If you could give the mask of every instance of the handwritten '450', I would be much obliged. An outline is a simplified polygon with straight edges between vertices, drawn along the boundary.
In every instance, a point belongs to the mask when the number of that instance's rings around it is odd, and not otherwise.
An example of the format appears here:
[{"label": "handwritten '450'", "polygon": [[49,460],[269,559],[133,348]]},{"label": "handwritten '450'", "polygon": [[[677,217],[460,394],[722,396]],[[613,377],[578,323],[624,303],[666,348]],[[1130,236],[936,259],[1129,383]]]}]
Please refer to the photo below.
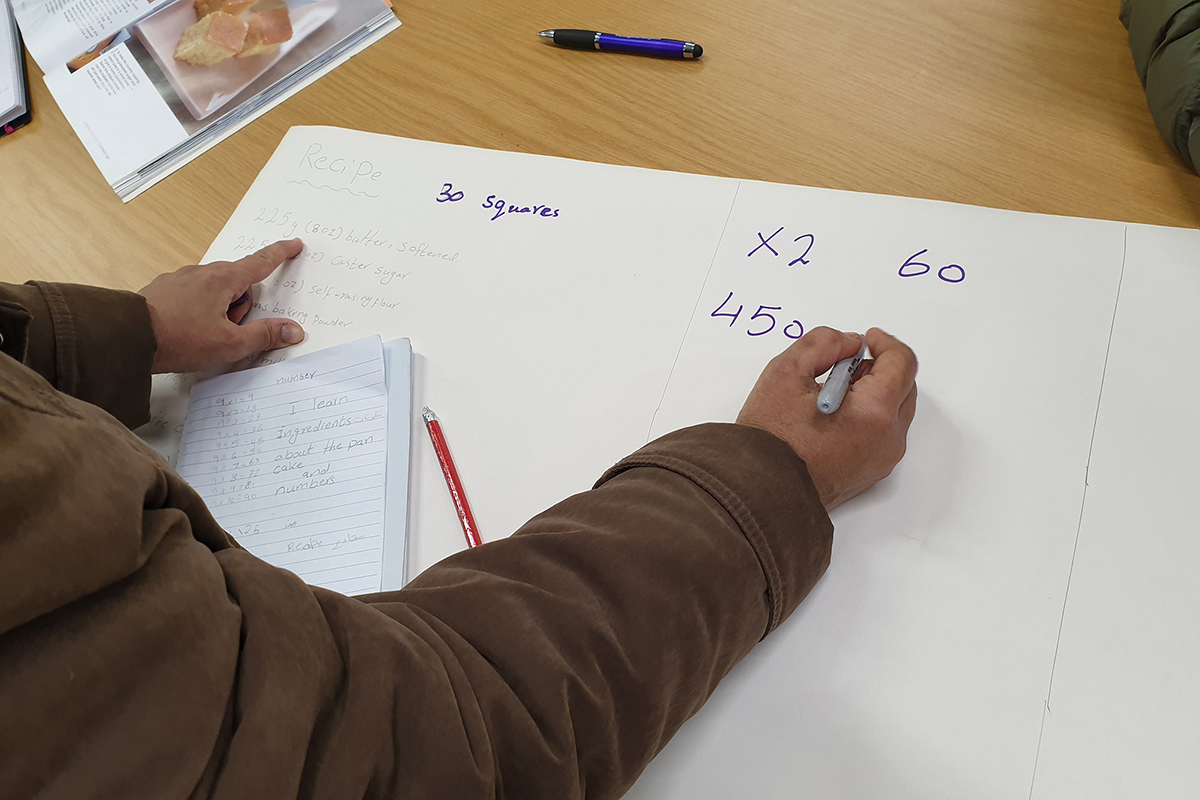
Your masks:
[{"label": "handwritten '450'", "polygon": [[[745,320],[748,324],[746,332],[749,336],[763,336],[773,331],[778,323],[776,316],[770,312],[781,312],[783,307],[760,305],[756,311]],[[744,304],[739,304],[735,310],[725,308],[731,303],[734,294],[731,290],[721,305],[709,315],[713,318],[726,317],[730,319],[729,325],[730,329],[735,325],[744,309]],[[783,335],[790,339],[799,339],[804,333],[804,327],[800,321],[794,319],[782,329]]]}]

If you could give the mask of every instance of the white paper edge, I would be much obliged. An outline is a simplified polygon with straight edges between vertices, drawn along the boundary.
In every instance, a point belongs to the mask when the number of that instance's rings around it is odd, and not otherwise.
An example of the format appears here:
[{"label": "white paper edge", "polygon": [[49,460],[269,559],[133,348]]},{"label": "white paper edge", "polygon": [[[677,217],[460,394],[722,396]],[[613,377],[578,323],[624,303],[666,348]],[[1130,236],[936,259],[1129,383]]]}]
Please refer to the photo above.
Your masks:
[{"label": "white paper edge", "polygon": [[[388,410],[388,450],[386,472],[384,543],[382,555],[381,591],[393,591],[401,589],[407,581],[407,528],[412,418],[413,357],[409,338],[401,338],[383,344]],[[401,508],[405,513],[397,513]]]}]

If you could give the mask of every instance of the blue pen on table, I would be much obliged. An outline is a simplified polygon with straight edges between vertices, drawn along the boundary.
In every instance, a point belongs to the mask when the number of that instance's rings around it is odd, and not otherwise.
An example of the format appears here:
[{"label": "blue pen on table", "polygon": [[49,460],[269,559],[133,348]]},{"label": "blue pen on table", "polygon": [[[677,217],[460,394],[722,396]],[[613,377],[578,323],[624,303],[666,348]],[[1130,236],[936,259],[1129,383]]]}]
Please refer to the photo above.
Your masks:
[{"label": "blue pen on table", "polygon": [[857,355],[838,361],[831,371],[829,376],[818,396],[817,405],[822,414],[832,414],[838,409],[843,401],[852,379],[859,365],[865,357],[867,350],[866,342],[864,337]]},{"label": "blue pen on table", "polygon": [[699,59],[703,52],[703,47],[693,42],[668,39],[655,39],[628,37],[588,30],[568,29],[554,29],[538,32],[540,37],[558,46],[574,49],[593,50],[676,59]]}]

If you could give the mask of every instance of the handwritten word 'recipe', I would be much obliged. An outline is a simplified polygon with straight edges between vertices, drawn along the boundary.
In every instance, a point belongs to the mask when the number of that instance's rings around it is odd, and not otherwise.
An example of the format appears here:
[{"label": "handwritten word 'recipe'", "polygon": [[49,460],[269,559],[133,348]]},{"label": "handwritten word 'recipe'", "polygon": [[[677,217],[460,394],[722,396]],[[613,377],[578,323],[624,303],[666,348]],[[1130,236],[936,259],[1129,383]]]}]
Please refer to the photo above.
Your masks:
[{"label": "handwritten word 'recipe'", "polygon": [[376,170],[372,162],[365,160],[360,160],[338,156],[322,155],[323,147],[320,143],[312,143],[308,148],[300,162],[300,167],[307,167],[319,172],[351,176],[349,182],[352,186],[358,180],[376,181],[383,176],[383,172]]}]

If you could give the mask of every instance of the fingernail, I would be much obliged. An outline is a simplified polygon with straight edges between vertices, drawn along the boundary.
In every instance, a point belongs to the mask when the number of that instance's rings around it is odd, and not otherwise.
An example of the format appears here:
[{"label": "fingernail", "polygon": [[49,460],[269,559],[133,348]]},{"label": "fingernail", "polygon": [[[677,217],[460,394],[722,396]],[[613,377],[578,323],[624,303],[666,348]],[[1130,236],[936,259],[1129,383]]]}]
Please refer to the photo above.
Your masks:
[{"label": "fingernail", "polygon": [[301,342],[304,337],[304,332],[299,326],[292,324],[287,324],[282,327],[281,336],[284,343],[289,344],[293,344]]},{"label": "fingernail", "polygon": [[250,300],[251,299],[249,289],[236,300],[229,306],[230,310]]}]

